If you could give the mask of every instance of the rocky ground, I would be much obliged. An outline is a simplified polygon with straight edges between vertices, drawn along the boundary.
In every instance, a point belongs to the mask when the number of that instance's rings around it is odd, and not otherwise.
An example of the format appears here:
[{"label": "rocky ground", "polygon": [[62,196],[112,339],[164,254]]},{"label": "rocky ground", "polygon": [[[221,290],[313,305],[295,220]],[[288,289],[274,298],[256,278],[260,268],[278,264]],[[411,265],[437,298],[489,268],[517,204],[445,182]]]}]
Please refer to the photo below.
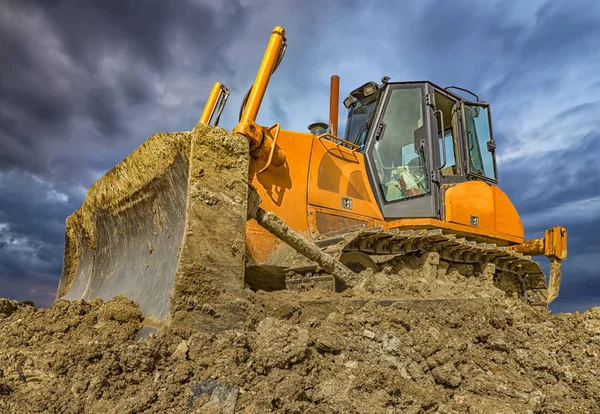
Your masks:
[{"label": "rocky ground", "polygon": [[[362,285],[341,295],[317,290],[310,292],[247,292],[248,319],[240,330],[211,333],[164,329],[142,340],[135,340],[143,320],[136,304],[120,296],[110,301],[59,301],[51,309],[36,309],[33,305],[0,299],[0,413],[43,413],[266,413],[600,413],[600,307],[581,314],[552,314],[548,311],[532,309],[501,294],[483,280],[465,278],[451,268],[435,284],[426,278],[387,269],[377,275],[365,274]],[[418,300],[427,297],[439,297],[445,286],[456,289],[443,300]],[[453,298],[461,293],[468,291],[469,300]],[[412,300],[387,300],[404,296]]]}]

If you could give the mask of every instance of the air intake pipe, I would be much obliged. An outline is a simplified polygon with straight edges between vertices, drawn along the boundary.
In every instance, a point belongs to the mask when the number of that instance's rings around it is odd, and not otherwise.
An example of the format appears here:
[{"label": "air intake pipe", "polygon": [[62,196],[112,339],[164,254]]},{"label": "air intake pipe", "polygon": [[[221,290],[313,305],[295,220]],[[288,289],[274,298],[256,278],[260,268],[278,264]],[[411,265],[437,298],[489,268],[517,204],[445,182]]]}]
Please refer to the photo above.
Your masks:
[{"label": "air intake pipe", "polygon": [[327,132],[328,126],[326,123],[321,122],[317,122],[312,124],[311,123],[308,127],[308,128],[313,135],[319,136]]}]

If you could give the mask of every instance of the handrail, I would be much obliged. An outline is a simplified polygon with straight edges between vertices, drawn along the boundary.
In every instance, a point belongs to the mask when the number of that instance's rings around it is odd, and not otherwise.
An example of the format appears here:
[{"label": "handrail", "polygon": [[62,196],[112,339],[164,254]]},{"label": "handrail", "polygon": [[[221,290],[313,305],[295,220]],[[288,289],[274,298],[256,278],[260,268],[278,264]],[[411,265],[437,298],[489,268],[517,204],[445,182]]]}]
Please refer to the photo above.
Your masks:
[{"label": "handrail", "polygon": [[442,165],[437,170],[441,170],[446,166],[447,160],[446,150],[444,129],[443,114],[441,110],[435,110],[434,115],[439,112],[440,114],[439,121],[441,125],[441,133],[443,157],[443,161]]},{"label": "handrail", "polygon": [[330,133],[325,133],[318,136],[316,137],[320,140],[325,137],[329,137],[340,142],[336,144],[336,147],[338,147],[338,149],[341,144],[345,144],[350,146],[353,147],[349,149],[353,152],[357,151],[360,147],[357,145],[345,140],[338,137]]},{"label": "handrail", "polygon": [[267,129],[268,133],[271,134],[270,130],[276,127],[276,131],[273,137],[273,141],[267,162],[266,165],[256,174],[260,174],[269,168],[272,162],[273,157],[276,147],[276,145],[280,130],[280,124],[277,123],[272,126],[268,128]]}]

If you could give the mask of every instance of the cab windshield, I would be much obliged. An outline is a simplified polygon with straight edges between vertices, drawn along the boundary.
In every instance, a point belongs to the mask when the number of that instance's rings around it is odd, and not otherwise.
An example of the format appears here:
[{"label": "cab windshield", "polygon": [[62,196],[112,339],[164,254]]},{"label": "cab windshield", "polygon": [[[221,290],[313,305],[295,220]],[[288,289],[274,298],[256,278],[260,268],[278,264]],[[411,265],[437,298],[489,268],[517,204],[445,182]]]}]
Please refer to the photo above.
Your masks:
[{"label": "cab windshield", "polygon": [[363,150],[371,118],[377,102],[377,96],[380,95],[376,93],[356,102],[349,110],[346,131],[346,140],[358,146],[359,150]]}]

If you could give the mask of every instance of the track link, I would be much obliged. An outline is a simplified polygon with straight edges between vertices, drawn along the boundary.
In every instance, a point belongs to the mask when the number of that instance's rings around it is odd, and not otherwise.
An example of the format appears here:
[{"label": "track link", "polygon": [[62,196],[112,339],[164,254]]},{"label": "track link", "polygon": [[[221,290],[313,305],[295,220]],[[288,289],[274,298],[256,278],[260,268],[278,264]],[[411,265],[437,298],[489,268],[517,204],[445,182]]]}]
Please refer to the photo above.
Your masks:
[{"label": "track link", "polygon": [[[315,242],[327,253],[339,259],[346,252],[359,251],[370,256],[389,256],[394,257],[434,252],[439,254],[440,259],[451,264],[464,264],[476,266],[480,272],[487,266],[493,265],[493,269],[487,269],[494,274],[494,284],[511,296],[519,297],[530,305],[548,307],[546,278],[539,264],[530,257],[506,249],[506,247],[472,241],[451,234],[443,233],[442,229],[428,230],[385,230],[379,227],[355,230],[349,229],[345,232],[337,232]],[[295,275],[286,279],[286,284],[290,287],[310,280],[321,281],[328,280],[332,278],[319,273],[318,268],[304,265],[288,269]]]}]

